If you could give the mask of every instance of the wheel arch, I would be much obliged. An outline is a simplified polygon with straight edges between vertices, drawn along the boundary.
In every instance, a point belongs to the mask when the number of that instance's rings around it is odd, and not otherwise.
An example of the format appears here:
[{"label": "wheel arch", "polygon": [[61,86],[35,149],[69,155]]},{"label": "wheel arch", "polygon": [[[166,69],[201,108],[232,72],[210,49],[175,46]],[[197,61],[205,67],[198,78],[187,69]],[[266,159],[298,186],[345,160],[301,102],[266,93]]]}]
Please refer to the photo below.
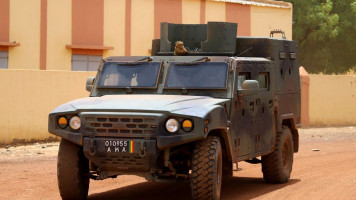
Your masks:
[{"label": "wheel arch", "polygon": [[299,151],[299,134],[296,123],[295,124],[294,114],[292,113],[288,114],[284,114],[280,115],[278,122],[277,131],[278,132],[280,132],[281,131],[283,126],[290,128],[292,134],[293,140],[294,151],[295,153]]},{"label": "wheel arch", "polygon": [[213,129],[208,132],[207,136],[215,136],[219,137],[221,144],[222,149],[223,157],[229,160],[230,161],[232,161],[232,149],[230,141],[230,139],[228,136],[228,131],[225,129]]}]

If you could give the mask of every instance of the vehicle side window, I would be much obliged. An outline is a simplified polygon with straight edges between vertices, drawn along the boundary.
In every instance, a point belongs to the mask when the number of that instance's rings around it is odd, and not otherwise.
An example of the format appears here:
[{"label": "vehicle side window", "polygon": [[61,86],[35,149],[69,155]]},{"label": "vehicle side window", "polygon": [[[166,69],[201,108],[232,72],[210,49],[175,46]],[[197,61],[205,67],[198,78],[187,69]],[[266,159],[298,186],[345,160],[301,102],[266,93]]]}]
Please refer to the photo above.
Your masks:
[{"label": "vehicle side window", "polygon": [[242,85],[245,80],[249,80],[250,78],[250,73],[239,73],[237,82],[238,88],[238,90],[242,89]]},{"label": "vehicle side window", "polygon": [[269,73],[259,73],[258,80],[259,85],[259,89],[267,89],[268,91],[269,87]]}]

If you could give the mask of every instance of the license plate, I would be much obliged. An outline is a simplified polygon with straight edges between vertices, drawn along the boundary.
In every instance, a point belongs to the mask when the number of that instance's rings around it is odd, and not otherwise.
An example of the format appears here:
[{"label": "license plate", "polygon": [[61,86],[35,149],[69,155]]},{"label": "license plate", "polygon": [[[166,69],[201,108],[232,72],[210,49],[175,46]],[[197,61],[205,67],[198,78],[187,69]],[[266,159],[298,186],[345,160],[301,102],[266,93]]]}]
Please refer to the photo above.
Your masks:
[{"label": "license plate", "polygon": [[122,140],[105,140],[104,144],[106,152],[121,153],[134,153],[134,141]]}]

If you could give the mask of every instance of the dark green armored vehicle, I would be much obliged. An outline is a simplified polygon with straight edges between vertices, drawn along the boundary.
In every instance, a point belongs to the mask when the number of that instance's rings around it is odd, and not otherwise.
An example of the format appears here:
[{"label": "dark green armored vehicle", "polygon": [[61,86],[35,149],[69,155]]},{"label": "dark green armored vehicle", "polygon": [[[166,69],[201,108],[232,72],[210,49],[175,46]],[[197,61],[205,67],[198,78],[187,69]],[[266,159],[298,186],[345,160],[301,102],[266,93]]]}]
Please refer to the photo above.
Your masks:
[{"label": "dark green armored vehicle", "polygon": [[293,161],[293,153],[298,151],[298,127],[300,123],[300,86],[297,47],[295,42],[283,39],[269,38],[236,37],[237,23],[210,22],[202,25],[189,25],[161,23],[161,38],[153,41],[151,57],[110,57],[103,60],[100,65],[96,77],[88,78],[86,85],[87,90],[91,92],[90,97],[76,100],[60,106],[49,114],[49,132],[62,138],[58,155],[58,181],[60,193],[63,199],[84,199],[88,196],[89,179],[100,180],[126,174],[138,175],[152,181],[191,181],[192,199],[219,199],[223,178],[232,177],[233,164],[242,161],[253,163],[262,163],[263,178],[269,183],[286,183],[290,177]]}]

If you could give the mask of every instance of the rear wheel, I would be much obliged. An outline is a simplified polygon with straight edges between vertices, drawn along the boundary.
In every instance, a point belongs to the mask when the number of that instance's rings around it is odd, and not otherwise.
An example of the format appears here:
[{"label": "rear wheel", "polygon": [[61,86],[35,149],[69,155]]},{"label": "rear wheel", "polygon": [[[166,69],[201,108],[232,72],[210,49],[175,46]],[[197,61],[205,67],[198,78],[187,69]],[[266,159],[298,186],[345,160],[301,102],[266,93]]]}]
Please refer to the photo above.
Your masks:
[{"label": "rear wheel", "polygon": [[60,144],[57,161],[57,175],[59,190],[62,199],[86,199],[88,195],[89,183],[89,161],[85,158],[81,147],[66,140],[62,139]]},{"label": "rear wheel", "polygon": [[290,130],[287,126],[283,126],[281,132],[277,134],[277,138],[275,146],[274,152],[262,157],[262,170],[264,178],[267,182],[272,183],[284,183],[288,181],[292,170],[293,160],[293,140],[292,135]]},{"label": "rear wheel", "polygon": [[222,178],[222,152],[220,140],[218,137],[209,137],[205,139],[198,142],[195,146],[193,157],[192,172],[191,185],[192,195],[193,199],[211,199],[216,200],[220,199],[221,188]]}]

